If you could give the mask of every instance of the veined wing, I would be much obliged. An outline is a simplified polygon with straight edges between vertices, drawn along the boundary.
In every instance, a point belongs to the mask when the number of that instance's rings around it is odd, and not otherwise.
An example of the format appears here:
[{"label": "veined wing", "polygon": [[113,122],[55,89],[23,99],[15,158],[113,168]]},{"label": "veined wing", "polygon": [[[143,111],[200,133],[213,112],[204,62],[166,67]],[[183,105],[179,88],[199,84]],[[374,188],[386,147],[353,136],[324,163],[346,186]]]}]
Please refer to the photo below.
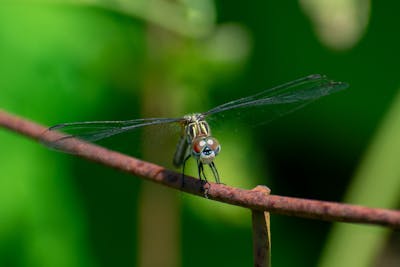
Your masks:
[{"label": "veined wing", "polygon": [[325,75],[314,74],[268,89],[254,95],[231,101],[213,108],[202,114],[206,116],[234,109],[242,109],[250,107],[258,107],[283,104],[279,112],[274,112],[278,115],[282,115],[301,107],[319,98],[347,88],[349,84],[328,79]]},{"label": "veined wing", "polygon": [[61,130],[65,135],[55,140],[50,142],[46,142],[46,145],[51,146],[49,147],[57,148],[63,140],[71,138],[77,138],[92,142],[98,141],[106,138],[142,127],[154,125],[168,124],[170,123],[179,122],[183,120],[182,118],[149,118],[145,119],[140,119],[121,121],[90,121],[80,122],[64,123],[55,125],[49,128],[48,131]]}]

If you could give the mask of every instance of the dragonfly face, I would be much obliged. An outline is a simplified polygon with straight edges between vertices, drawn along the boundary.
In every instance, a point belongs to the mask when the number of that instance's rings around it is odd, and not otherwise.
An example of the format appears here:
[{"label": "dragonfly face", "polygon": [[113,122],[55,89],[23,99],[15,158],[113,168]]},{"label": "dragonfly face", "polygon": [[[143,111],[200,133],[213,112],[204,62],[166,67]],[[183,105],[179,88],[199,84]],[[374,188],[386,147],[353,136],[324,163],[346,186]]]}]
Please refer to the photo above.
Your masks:
[{"label": "dragonfly face", "polygon": [[193,140],[191,150],[191,155],[198,160],[203,164],[212,164],[213,160],[217,156],[221,149],[221,147],[218,141],[214,138],[210,136],[199,136]]},{"label": "dragonfly face", "polygon": [[206,179],[203,166],[204,164],[209,165],[213,173],[216,182],[219,183],[219,176],[214,161],[221,149],[219,142],[211,136],[210,128],[205,119],[211,118],[216,119],[219,114],[223,116],[229,112],[239,112],[242,114],[251,114],[250,119],[256,115],[255,110],[261,109],[264,115],[269,114],[264,120],[271,120],[275,117],[288,113],[306,105],[311,102],[327,95],[340,91],[348,87],[346,83],[338,82],[328,79],[325,75],[314,74],[268,89],[262,91],[256,94],[238,99],[222,104],[202,113],[196,113],[177,118],[152,118],[138,119],[123,121],[93,121],[66,123],[55,125],[48,130],[62,130],[66,135],[58,139],[51,142],[46,142],[47,145],[56,149],[61,147],[63,140],[75,137],[83,139],[87,141],[93,142],[126,132],[148,126],[160,126],[168,124],[178,124],[183,128],[174,158],[173,162],[176,167],[183,167],[183,175],[186,160],[192,156],[196,159],[200,179]]}]

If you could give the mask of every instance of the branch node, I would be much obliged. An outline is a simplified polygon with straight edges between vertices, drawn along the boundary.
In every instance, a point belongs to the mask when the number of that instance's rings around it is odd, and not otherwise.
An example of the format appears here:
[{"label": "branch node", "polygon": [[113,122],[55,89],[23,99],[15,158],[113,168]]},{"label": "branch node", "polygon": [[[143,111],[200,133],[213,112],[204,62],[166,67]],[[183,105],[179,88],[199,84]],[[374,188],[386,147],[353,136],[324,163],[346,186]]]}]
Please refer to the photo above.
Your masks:
[{"label": "branch node", "polygon": [[251,190],[251,191],[255,191],[265,193],[267,195],[269,195],[271,193],[271,189],[264,185],[258,185]]}]

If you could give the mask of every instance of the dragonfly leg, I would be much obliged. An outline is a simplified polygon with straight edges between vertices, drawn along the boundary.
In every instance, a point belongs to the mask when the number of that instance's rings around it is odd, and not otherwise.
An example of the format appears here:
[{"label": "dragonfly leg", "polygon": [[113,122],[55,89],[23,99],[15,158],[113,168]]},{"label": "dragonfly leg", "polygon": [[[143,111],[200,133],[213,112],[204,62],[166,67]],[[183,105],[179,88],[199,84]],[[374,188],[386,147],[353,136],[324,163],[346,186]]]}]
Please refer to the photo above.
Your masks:
[{"label": "dragonfly leg", "polygon": [[210,164],[209,165],[213,173],[215,180],[217,184],[220,184],[219,174],[214,162],[213,162]]},{"label": "dragonfly leg", "polygon": [[[204,167],[203,163],[198,160],[197,165],[198,163],[198,172],[200,181],[204,181],[203,185],[204,195],[205,198],[208,198],[208,193],[210,185],[204,172]],[[207,185],[208,185],[208,187],[204,186]]]},{"label": "dragonfly leg", "polygon": [[198,161],[197,164],[198,162],[198,172],[199,178],[202,182],[203,179],[206,183],[208,183],[207,178],[204,172],[204,166],[202,162]]},{"label": "dragonfly leg", "polygon": [[191,157],[190,153],[183,161],[182,166],[182,171],[181,184],[181,188],[184,188],[184,183],[185,171],[185,167],[187,160]]}]

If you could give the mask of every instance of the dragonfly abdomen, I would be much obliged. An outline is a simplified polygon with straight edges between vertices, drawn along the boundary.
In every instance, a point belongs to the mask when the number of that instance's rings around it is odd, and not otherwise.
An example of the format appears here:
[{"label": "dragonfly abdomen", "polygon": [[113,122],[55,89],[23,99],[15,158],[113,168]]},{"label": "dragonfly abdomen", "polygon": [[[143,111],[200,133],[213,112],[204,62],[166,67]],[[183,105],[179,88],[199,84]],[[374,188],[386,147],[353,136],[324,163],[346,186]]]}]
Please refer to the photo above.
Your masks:
[{"label": "dragonfly abdomen", "polygon": [[188,152],[188,147],[189,145],[187,141],[187,137],[185,136],[181,136],[177,144],[177,145],[173,160],[173,165],[178,168],[181,167],[187,156]]}]

